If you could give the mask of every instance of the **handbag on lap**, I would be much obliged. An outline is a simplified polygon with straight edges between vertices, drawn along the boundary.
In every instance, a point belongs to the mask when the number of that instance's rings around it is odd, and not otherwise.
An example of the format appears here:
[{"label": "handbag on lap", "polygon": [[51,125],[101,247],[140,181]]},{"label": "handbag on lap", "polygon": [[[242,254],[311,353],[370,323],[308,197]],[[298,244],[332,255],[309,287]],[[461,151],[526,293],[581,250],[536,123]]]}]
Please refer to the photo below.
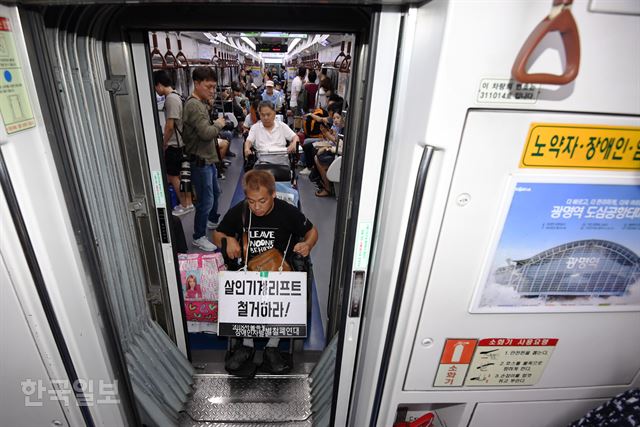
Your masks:
[{"label": "handbag on lap", "polygon": [[248,263],[248,271],[280,271],[280,266],[282,266],[282,271],[293,271],[287,261],[283,259],[283,255],[277,248],[273,248],[251,258]]}]

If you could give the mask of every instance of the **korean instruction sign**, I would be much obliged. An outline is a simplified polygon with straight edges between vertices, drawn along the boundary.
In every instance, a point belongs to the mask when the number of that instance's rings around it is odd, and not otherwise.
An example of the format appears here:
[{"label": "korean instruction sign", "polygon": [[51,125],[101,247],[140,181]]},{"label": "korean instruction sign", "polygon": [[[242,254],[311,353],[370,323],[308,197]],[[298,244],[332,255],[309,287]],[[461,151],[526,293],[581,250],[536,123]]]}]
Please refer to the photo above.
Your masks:
[{"label": "korean instruction sign", "polygon": [[534,385],[538,382],[559,339],[551,338],[486,338],[479,341],[464,384],[466,386],[505,386]]},{"label": "korean instruction sign", "polygon": [[28,96],[24,83],[22,70],[17,58],[15,43],[11,32],[9,20],[4,17],[0,17],[0,112],[8,135],[27,129],[35,127],[35,122]]},{"label": "korean instruction sign", "polygon": [[640,170],[640,127],[592,125],[531,123],[525,147],[520,164],[522,168],[537,168],[635,170]]},{"label": "korean instruction sign", "polygon": [[247,337],[305,337],[307,333],[307,278],[305,272],[264,272],[222,271],[219,276],[218,307],[219,336]]},{"label": "korean instruction sign", "polygon": [[640,308],[640,193],[640,186],[627,179],[628,184],[561,183],[520,181],[514,179],[513,192],[495,248],[487,251],[494,256],[487,261],[471,308],[471,312],[581,311],[599,309],[636,310]]}]

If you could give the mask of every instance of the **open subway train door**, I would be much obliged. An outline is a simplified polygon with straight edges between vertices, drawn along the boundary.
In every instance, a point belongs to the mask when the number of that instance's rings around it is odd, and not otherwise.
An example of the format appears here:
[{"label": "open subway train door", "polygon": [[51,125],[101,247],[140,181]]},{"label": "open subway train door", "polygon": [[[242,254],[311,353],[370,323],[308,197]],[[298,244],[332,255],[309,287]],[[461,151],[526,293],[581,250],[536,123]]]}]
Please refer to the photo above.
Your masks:
[{"label": "open subway train door", "polygon": [[[639,10],[635,1],[434,2],[364,1],[344,5],[279,3],[111,4],[60,6],[60,2],[33,0],[16,7],[2,6],[0,58],[4,60],[0,176],[2,190],[2,287],[23,310],[14,315],[31,337],[6,335],[17,347],[6,358],[11,376],[1,412],[9,426],[27,418],[32,425],[260,425],[441,426],[531,427],[565,425],[614,395],[639,386],[638,286],[640,61],[634,41],[640,39]],[[191,255],[201,280],[204,258],[195,253],[179,254],[161,146],[162,116],[151,78],[153,70],[168,70],[183,96],[193,89],[187,68],[201,63],[217,68],[221,88],[236,80],[240,64],[249,69],[275,66],[277,74],[300,65],[325,68],[346,101],[347,123],[337,199],[305,198],[306,177],[297,177],[302,210],[321,228],[322,250],[311,254],[314,263],[310,333],[301,350],[293,345],[296,369],[286,376],[257,375],[252,381],[230,377],[223,370],[226,341],[209,333],[210,324],[188,316],[183,288]],[[243,197],[238,185],[243,165],[231,159],[221,197],[227,206]],[[70,406],[51,399],[37,411],[27,406],[70,386]],[[30,372],[19,370],[35,347],[43,357],[28,359]],[[188,246],[191,225],[181,220]],[[231,149],[240,155],[240,143],[232,138]],[[257,87],[263,82],[259,71],[253,77]]]},{"label": "open subway train door", "polygon": [[[268,423],[294,425],[345,425],[350,404],[383,160],[403,16],[399,6],[384,11],[381,6],[286,6],[243,4],[152,5],[93,5],[8,8],[15,29],[24,26],[34,79],[40,92],[41,124],[51,131],[50,142],[55,148],[50,171],[57,171],[64,197],[77,237],[93,267],[93,277],[86,285],[100,289],[80,294],[105,304],[99,312],[112,327],[113,361],[120,369],[118,377],[131,410],[92,406],[82,413],[87,423],[104,424],[110,415],[136,417],[146,425],[207,425],[211,423]],[[179,255],[179,232],[174,226],[161,142],[164,119],[151,77],[154,70],[170,71],[177,91],[186,97],[193,88],[189,69],[199,65],[214,67],[218,74],[218,95],[238,78],[240,65],[251,74],[255,86],[263,85],[261,69],[270,68],[290,85],[297,65],[323,72],[344,101],[343,116],[347,117],[340,168],[331,172],[337,196],[316,200],[306,178],[298,177],[299,206],[321,231],[321,240],[311,258],[314,264],[308,338],[290,342],[296,368],[286,376],[257,375],[254,379],[237,379],[223,370],[227,339],[217,337],[215,321],[199,322],[198,315],[207,315],[183,291],[188,275],[203,281],[206,266],[220,268],[214,256],[205,256],[192,249],[190,236],[192,224],[182,219],[188,249]],[[239,158],[229,161],[220,199],[228,207],[241,199],[242,147],[232,134],[231,148]],[[214,321],[217,300],[205,301]],[[67,331],[62,338],[73,343],[77,334]],[[285,47],[289,57],[272,55]],[[82,354],[75,354],[75,363],[82,364]]]}]

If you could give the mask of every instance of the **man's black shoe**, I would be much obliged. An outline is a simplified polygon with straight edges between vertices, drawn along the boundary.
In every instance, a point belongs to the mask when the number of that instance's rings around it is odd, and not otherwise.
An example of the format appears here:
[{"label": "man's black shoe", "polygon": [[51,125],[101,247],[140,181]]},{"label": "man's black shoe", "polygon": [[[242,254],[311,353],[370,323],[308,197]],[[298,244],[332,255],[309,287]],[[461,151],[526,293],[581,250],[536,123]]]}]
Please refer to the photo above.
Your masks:
[{"label": "man's black shoe", "polygon": [[273,374],[285,374],[291,371],[292,367],[292,363],[285,358],[277,347],[266,347],[263,356],[263,360],[261,368],[265,372]]},{"label": "man's black shoe", "polygon": [[255,374],[256,366],[253,362],[253,358],[255,351],[253,347],[241,345],[235,349],[227,352],[225,356],[225,370],[233,375],[245,377],[251,377]]},{"label": "man's black shoe", "polygon": [[228,150],[226,154],[227,157],[236,157],[236,154],[229,150]]}]

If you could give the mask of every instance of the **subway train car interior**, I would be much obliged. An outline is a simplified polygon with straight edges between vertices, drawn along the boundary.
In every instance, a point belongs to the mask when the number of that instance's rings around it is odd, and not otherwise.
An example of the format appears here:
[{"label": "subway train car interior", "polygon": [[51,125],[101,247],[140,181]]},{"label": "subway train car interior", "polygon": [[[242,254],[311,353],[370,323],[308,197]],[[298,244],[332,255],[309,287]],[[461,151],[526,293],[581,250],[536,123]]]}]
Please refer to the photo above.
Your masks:
[{"label": "subway train car interior", "polygon": [[0,267],[2,344],[0,426],[228,426],[515,427],[640,426],[640,54],[640,2],[636,0],[489,0],[217,1],[16,0],[0,2]]}]

